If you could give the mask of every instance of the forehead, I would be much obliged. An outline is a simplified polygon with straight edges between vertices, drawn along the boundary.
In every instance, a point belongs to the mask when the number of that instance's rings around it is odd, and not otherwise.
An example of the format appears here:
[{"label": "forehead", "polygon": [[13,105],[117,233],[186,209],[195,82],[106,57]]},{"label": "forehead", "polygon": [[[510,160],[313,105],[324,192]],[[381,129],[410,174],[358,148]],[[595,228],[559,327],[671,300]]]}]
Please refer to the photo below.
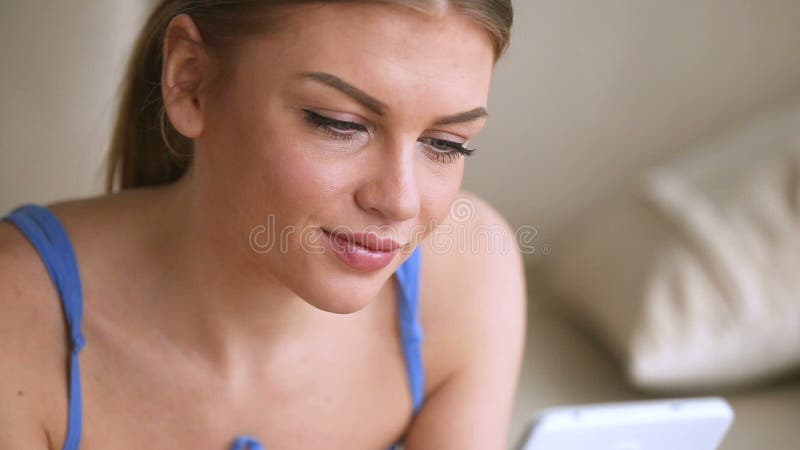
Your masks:
[{"label": "forehead", "polygon": [[430,14],[400,6],[354,2],[308,6],[292,8],[279,31],[252,38],[245,44],[241,67],[267,81],[283,84],[295,80],[298,74],[310,72],[327,72],[341,78],[378,98],[393,109],[428,107],[431,113],[447,114],[486,105],[494,60],[494,48],[486,31],[470,18],[451,10]]}]

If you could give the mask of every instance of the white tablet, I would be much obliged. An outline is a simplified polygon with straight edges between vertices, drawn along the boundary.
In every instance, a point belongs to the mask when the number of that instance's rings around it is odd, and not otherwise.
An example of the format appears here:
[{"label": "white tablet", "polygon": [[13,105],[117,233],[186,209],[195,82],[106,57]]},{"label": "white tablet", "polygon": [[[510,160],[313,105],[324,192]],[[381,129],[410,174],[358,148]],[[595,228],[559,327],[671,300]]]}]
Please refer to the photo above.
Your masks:
[{"label": "white tablet", "polygon": [[735,415],[730,405],[723,398],[678,399],[572,406],[553,408],[542,411],[532,423],[519,444],[517,450],[717,450],[733,421]]}]

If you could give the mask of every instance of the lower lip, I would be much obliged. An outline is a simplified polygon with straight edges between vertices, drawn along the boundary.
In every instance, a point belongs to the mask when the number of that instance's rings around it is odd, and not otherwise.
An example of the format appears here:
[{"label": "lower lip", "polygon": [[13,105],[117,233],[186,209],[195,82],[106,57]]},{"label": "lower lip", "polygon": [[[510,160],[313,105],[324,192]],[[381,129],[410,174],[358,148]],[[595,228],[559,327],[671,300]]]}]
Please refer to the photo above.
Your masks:
[{"label": "lower lip", "polygon": [[344,240],[335,237],[323,230],[323,233],[332,251],[336,257],[350,267],[356,270],[366,272],[376,271],[384,268],[390,263],[396,254],[397,250],[387,252],[372,250]]}]

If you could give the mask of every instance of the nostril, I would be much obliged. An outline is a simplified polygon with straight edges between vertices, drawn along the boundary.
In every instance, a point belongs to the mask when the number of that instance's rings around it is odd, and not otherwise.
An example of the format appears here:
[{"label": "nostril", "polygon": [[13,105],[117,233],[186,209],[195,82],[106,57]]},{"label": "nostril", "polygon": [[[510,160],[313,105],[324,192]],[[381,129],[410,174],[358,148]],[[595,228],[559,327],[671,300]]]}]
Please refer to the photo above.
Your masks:
[{"label": "nostril", "polygon": [[419,209],[420,200],[416,186],[405,182],[390,181],[385,179],[366,184],[357,191],[355,197],[356,202],[361,209],[369,213],[394,221],[400,221],[415,217]]}]

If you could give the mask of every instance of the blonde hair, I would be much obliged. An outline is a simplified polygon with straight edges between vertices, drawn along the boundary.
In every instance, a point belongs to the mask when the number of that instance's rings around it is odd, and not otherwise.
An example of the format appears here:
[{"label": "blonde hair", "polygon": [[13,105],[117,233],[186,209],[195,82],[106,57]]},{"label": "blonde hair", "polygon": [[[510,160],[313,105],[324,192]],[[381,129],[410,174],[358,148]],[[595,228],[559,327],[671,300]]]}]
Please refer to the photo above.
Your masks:
[{"label": "blonde hair", "polygon": [[509,44],[513,15],[511,0],[338,0],[162,0],[150,14],[135,44],[121,87],[121,99],[117,113],[107,160],[106,191],[165,184],[175,181],[183,175],[192,159],[192,141],[178,133],[167,120],[161,91],[162,47],[167,27],[173,17],[182,14],[188,14],[197,26],[209,51],[216,56],[226,55],[238,38],[275,29],[277,20],[274,14],[278,7],[315,3],[337,3],[361,1],[399,5],[426,11],[438,6],[450,6],[473,19],[485,29],[493,42],[496,60],[502,55]]}]

